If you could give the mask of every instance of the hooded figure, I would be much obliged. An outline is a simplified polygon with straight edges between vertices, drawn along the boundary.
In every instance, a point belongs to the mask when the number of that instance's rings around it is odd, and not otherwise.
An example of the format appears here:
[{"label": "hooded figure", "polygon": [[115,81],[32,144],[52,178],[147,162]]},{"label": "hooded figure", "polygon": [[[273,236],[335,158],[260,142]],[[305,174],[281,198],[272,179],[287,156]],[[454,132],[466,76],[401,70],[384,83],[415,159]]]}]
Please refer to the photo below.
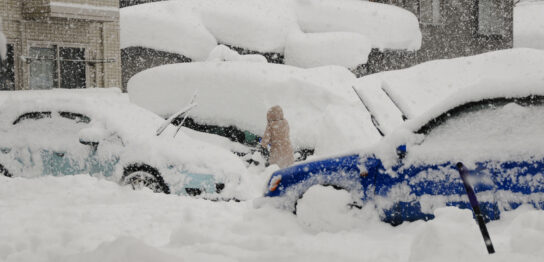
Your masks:
[{"label": "hooded figure", "polygon": [[293,150],[290,142],[289,133],[289,126],[287,120],[284,120],[282,108],[279,106],[272,106],[267,113],[267,125],[261,144],[265,149],[269,143],[270,145],[270,150],[269,165],[276,164],[281,168],[284,168],[294,163],[294,159]]}]

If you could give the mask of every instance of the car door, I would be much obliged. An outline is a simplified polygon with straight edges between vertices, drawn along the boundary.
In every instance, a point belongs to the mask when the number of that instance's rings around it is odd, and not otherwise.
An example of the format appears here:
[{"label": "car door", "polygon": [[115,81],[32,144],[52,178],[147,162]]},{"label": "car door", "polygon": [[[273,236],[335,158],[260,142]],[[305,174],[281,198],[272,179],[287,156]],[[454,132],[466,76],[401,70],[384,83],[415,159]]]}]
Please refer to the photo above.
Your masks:
[{"label": "car door", "polygon": [[13,128],[20,140],[25,142],[17,150],[23,152],[28,151],[32,158],[28,164],[32,165],[34,172],[39,172],[39,175],[71,175],[75,174],[86,173],[87,169],[85,164],[85,160],[88,156],[89,150],[78,142],[78,132],[90,123],[90,118],[83,116],[77,119],[68,117],[64,114],[54,111],[37,111],[35,112],[27,112],[20,115],[13,121]]}]

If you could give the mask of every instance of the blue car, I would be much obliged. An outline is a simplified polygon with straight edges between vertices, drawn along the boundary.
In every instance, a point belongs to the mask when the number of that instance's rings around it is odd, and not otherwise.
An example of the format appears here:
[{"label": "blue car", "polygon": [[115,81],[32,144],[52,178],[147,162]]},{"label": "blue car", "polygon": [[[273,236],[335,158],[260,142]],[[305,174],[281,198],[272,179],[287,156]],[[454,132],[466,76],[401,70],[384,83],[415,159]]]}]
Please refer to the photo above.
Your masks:
[{"label": "blue car", "polygon": [[[191,195],[212,194],[230,192],[235,188],[246,169],[243,161],[226,150],[192,138],[183,132],[175,136],[177,128],[154,114],[129,102],[128,97],[117,89],[88,89],[84,90],[57,90],[1,92],[0,97],[0,176],[18,177],[60,176],[86,174],[110,180],[137,189],[146,187],[155,192]],[[161,134],[156,133],[160,126]]]},{"label": "blue car", "polygon": [[376,146],[350,154],[302,163],[276,171],[270,178],[265,196],[296,212],[296,203],[310,187],[318,185],[330,186],[351,192],[355,206],[374,205],[379,211],[382,220],[395,225],[407,221],[432,219],[434,210],[446,206],[471,208],[455,164],[462,162],[470,171],[470,179],[480,202],[481,209],[487,220],[499,219],[502,211],[513,209],[523,204],[529,204],[544,210],[544,88],[513,90],[499,91],[491,89],[473,94],[467,92],[453,96],[448,102],[413,120],[409,120],[393,134],[387,136]]}]

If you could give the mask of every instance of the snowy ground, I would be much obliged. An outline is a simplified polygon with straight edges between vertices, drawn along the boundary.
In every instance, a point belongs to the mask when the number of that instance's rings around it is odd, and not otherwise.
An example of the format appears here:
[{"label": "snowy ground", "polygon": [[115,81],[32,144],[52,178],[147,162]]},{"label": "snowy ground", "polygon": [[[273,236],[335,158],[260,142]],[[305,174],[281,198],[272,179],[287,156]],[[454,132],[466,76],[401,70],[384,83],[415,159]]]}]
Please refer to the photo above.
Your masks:
[{"label": "snowy ground", "polygon": [[[300,209],[300,216],[296,217],[290,213],[268,207],[256,209],[251,202],[214,202],[171,195],[157,194],[146,191],[133,191],[110,182],[83,175],[67,177],[45,177],[37,179],[11,178],[0,177],[0,261],[463,261],[541,261],[544,251],[540,246],[544,241],[544,211],[521,209],[506,214],[503,219],[487,224],[497,252],[494,256],[487,256],[481,237],[469,211],[454,208],[440,209],[434,221],[409,223],[396,227],[380,222],[372,209],[365,208],[360,211],[349,211],[333,202],[343,202],[345,197],[327,188],[315,188],[304,204],[306,210]],[[311,206],[336,209],[333,215],[314,214]],[[324,197],[329,200],[329,206],[319,205]]]}]

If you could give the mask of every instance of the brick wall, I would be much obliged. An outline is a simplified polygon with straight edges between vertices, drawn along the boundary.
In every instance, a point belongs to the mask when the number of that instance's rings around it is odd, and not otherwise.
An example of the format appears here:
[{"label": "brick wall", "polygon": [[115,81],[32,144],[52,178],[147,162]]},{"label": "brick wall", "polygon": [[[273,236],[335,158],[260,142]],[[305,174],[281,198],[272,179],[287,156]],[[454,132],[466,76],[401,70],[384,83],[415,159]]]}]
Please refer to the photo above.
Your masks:
[{"label": "brick wall", "polygon": [[[59,18],[45,18],[34,20],[23,18],[23,0],[0,0],[0,15],[3,19],[4,31],[9,43],[14,45],[15,57],[28,57],[30,46],[52,46],[85,48],[85,60],[96,60],[113,59],[114,63],[86,63],[86,79],[87,87],[121,87],[120,50],[119,21],[108,22]],[[16,89],[29,89],[29,70],[30,66],[21,59],[15,59],[15,73]],[[85,4],[102,7],[118,7],[120,1],[112,0],[60,0],[54,2],[61,2],[79,4]],[[47,0],[39,0],[33,2],[51,2]]]}]

